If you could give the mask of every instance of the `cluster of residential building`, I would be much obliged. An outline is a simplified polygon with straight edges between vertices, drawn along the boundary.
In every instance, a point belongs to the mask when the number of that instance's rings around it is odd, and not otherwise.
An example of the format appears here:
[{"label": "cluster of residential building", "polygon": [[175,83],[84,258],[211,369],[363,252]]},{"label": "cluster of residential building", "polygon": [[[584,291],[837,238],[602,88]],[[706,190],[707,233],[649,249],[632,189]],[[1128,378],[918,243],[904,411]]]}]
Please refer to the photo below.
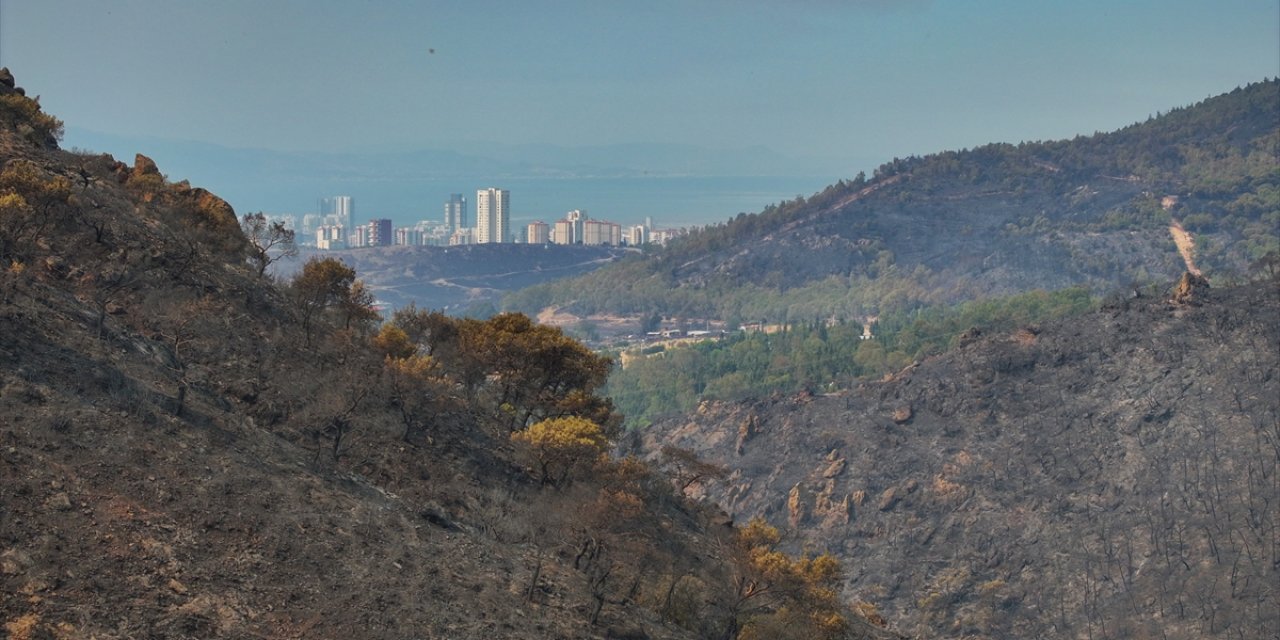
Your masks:
[{"label": "cluster of residential building", "polygon": [[317,213],[306,214],[299,220],[292,215],[269,216],[297,232],[299,243],[325,250],[400,245],[456,245],[519,242],[538,244],[636,246],[647,244],[665,244],[677,231],[652,228],[651,219],[640,225],[624,226],[609,221],[590,219],[583,210],[570,210],[565,217],[550,224],[538,220],[525,226],[522,233],[512,233],[510,226],[510,193],[507,189],[487,188],[476,192],[474,225],[470,219],[467,197],[460,193],[451,194],[445,203],[442,222],[422,221],[412,226],[394,227],[391,219],[377,218],[358,225],[354,223],[354,202],[350,196],[336,196],[319,200]]},{"label": "cluster of residential building", "polygon": [[474,227],[468,224],[467,199],[461,194],[451,194],[450,199],[445,204],[445,221],[449,232],[447,245],[501,243],[514,241],[510,234],[510,192],[504,189],[488,188],[477,191],[476,202],[476,219]]},{"label": "cluster of residential building", "polygon": [[650,243],[664,244],[674,235],[673,231],[653,229],[650,220],[643,224],[624,227],[614,222],[591,219],[583,210],[572,210],[567,213],[565,217],[551,224],[536,220],[526,226],[525,241],[532,244],[565,244],[628,246],[639,246]]},{"label": "cluster of residential building", "polygon": [[398,245],[415,245],[432,244],[429,240],[440,236],[441,232],[424,221],[412,227],[394,227],[390,219],[376,218],[359,225],[354,224],[354,202],[350,196],[337,196],[320,200],[318,213],[304,215],[300,227],[290,227],[299,232],[299,240],[304,244],[314,244],[317,248],[327,250]]}]

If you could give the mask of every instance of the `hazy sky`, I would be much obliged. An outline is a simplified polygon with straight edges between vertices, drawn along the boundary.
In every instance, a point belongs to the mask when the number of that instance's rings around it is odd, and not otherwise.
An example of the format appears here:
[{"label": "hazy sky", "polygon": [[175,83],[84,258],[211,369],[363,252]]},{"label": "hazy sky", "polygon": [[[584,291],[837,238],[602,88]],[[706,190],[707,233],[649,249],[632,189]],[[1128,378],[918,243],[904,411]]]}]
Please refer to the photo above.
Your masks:
[{"label": "hazy sky", "polygon": [[451,146],[468,141],[586,145],[632,142],[685,142],[718,149],[762,145],[791,156],[839,161],[846,156],[886,158],[1001,141],[1055,138],[1113,128],[1280,73],[1280,3],[1276,0],[1001,1],[853,0],[653,0],[412,2],[233,0],[199,2],[155,1],[0,0],[0,60],[47,109],[73,126],[110,134],[155,136],[279,150],[382,150]]}]

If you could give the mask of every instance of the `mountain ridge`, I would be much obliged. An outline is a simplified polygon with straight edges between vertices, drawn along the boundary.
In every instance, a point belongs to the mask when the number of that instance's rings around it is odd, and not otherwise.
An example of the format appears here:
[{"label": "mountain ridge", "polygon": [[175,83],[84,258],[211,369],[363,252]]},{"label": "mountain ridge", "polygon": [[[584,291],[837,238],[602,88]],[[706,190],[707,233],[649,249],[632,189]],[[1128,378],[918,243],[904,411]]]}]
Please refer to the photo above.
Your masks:
[{"label": "mountain ridge", "polygon": [[[1209,276],[1246,273],[1251,262],[1280,247],[1277,188],[1280,183],[1280,81],[1268,80],[1111,132],[1058,141],[992,145],[887,161],[871,176],[841,181],[812,196],[781,203],[690,235],[664,251],[571,281],[549,284],[507,297],[507,307],[530,311],[554,305],[581,313],[649,314],[704,318],[864,317],[885,311],[1024,291],[1086,285],[1101,293],[1134,282],[1173,280],[1183,269],[1167,227],[1177,220],[1198,238],[1199,262]],[[841,300],[816,301],[811,298],[822,288],[842,290]],[[622,282],[627,291],[592,294],[604,281]]]}]

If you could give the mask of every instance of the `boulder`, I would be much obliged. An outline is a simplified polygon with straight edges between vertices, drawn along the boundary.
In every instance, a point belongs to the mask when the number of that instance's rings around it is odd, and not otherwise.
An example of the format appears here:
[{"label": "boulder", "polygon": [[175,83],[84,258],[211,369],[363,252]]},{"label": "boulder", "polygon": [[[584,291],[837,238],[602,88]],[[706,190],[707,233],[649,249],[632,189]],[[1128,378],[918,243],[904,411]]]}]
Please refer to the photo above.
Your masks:
[{"label": "boulder", "polygon": [[901,498],[896,488],[891,486],[882,493],[878,502],[877,506],[880,511],[890,511],[900,502]]}]

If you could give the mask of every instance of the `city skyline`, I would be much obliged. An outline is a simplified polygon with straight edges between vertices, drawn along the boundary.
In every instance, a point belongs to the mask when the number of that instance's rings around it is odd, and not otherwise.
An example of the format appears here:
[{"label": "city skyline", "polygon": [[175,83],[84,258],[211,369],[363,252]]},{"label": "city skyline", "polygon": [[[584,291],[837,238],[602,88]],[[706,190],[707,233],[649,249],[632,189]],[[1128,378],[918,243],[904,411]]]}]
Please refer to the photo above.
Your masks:
[{"label": "city skyline", "polygon": [[[611,220],[592,218],[583,210],[574,208],[549,225],[539,219],[512,229],[509,223],[510,190],[491,188],[477,191],[478,208],[485,214],[477,217],[477,227],[457,226],[458,221],[464,219],[466,199],[455,193],[444,204],[444,220],[423,219],[398,225],[392,219],[371,216],[367,222],[356,223],[353,218],[354,198],[344,195],[317,198],[317,212],[299,215],[283,213],[264,213],[269,220],[280,222],[297,233],[299,244],[327,250],[390,246],[449,246],[467,244],[512,243],[582,245],[639,246],[653,242],[660,244],[701,225],[682,225],[678,228],[654,229],[651,217],[645,217],[643,224],[620,224]],[[497,235],[498,221],[507,228],[505,235]],[[482,220],[487,221],[483,233],[479,227]]]}]

